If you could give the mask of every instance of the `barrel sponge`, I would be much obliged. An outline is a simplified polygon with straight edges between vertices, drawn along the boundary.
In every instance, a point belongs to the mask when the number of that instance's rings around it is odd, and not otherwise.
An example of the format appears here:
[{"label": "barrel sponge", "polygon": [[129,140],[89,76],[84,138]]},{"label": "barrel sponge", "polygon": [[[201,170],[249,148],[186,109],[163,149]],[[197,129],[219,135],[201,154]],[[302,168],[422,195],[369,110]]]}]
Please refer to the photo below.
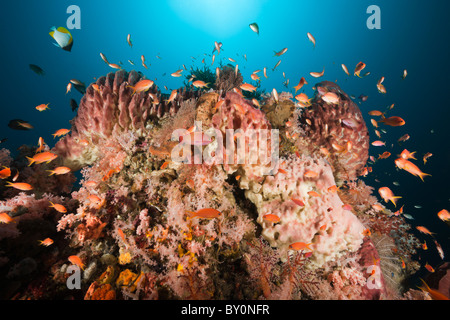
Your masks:
[{"label": "barrel sponge", "polygon": [[[281,171],[272,176],[267,176],[262,184],[246,191],[246,195],[256,206],[258,213],[257,221],[263,228],[262,234],[274,247],[278,247],[284,257],[290,252],[289,245],[296,242],[312,243],[311,267],[319,267],[328,261],[332,261],[348,253],[357,251],[362,243],[364,238],[363,232],[365,228],[351,210],[346,210],[338,194],[329,188],[336,185],[330,165],[324,159],[307,156],[293,157],[281,161]],[[268,214],[274,214],[280,217],[280,223],[274,223],[262,218]],[[317,173],[317,177],[311,177],[311,172]],[[299,199],[304,205],[299,204]]]}]

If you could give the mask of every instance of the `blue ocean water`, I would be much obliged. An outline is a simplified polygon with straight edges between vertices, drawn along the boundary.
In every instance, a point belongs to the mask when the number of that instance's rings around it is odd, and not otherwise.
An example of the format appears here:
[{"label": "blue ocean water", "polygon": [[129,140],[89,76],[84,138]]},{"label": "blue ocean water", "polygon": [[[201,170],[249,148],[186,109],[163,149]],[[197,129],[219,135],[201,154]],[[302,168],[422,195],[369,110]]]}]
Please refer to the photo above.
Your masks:
[{"label": "blue ocean water", "polygon": [[[0,146],[14,152],[22,144],[36,145],[40,135],[52,147],[56,140],[50,135],[58,129],[71,127],[69,122],[75,115],[68,104],[71,98],[79,102],[82,95],[74,89],[66,95],[66,86],[70,79],[79,79],[87,84],[113,70],[100,59],[100,51],[113,63],[122,62],[125,69],[142,71],[149,79],[155,79],[158,86],[167,86],[167,93],[182,86],[184,78],[174,78],[169,75],[185,66],[203,67],[202,58],[210,66],[214,41],[223,42],[223,52],[219,56],[226,65],[229,57],[235,59],[246,80],[254,70],[268,67],[268,79],[262,78],[262,88],[269,92],[275,87],[279,92],[288,90],[281,83],[290,78],[289,91],[303,75],[309,83],[304,92],[311,96],[313,84],[322,80],[336,81],[348,95],[368,95],[368,100],[359,104],[370,130],[371,140],[376,140],[367,112],[374,109],[383,110],[394,103],[396,107],[388,114],[400,116],[406,120],[406,126],[395,128],[381,126],[388,131],[383,137],[387,148],[371,147],[370,154],[376,157],[386,150],[394,154],[387,160],[376,162],[373,172],[365,181],[375,188],[387,186],[403,198],[398,202],[415,219],[410,221],[413,226],[422,225],[436,233],[435,238],[443,247],[447,261],[450,254],[450,227],[435,215],[442,209],[450,209],[449,172],[450,155],[448,127],[449,116],[448,87],[450,70],[448,37],[450,30],[448,15],[450,3],[446,1],[388,1],[344,0],[340,1],[236,0],[222,1],[200,0],[138,1],[30,1],[2,3],[0,14],[2,77],[0,88],[1,103],[0,139],[7,138]],[[81,29],[70,30],[74,40],[72,51],[67,52],[53,45],[54,40],[48,34],[52,26],[65,26],[70,15],[66,11],[71,4],[81,8]],[[417,152],[420,168],[431,175],[424,182],[404,171],[397,171],[392,159],[405,148]],[[370,5],[377,5],[381,11],[381,30],[369,30],[365,23],[370,15],[365,12]],[[441,261],[429,236],[418,235],[421,240],[427,240],[429,251],[419,251],[422,260],[436,266]],[[345,75],[340,66],[344,62],[351,72],[359,61],[365,62],[370,75],[362,79]],[[14,131],[6,125],[15,117],[28,121],[35,127],[29,131]],[[383,76],[387,95],[378,94],[376,82]],[[47,73],[40,77],[29,68],[29,64],[39,65]],[[308,73],[325,69],[325,76],[320,79],[313,79]],[[407,132],[412,138],[400,146],[396,140]],[[251,22],[258,22],[260,30],[259,36],[248,27]],[[50,110],[38,112],[34,106],[49,103]],[[307,37],[307,32],[312,33],[317,41],[315,49]],[[424,166],[421,158],[427,152],[434,154]],[[282,57],[274,57],[274,51],[289,48]],[[140,56],[145,55],[148,70],[141,66]],[[132,48],[126,42],[127,34],[131,34]],[[402,81],[403,69],[408,69],[408,76]],[[280,59],[281,63],[276,70],[271,70]],[[128,63],[128,59],[135,61],[135,67]]]}]

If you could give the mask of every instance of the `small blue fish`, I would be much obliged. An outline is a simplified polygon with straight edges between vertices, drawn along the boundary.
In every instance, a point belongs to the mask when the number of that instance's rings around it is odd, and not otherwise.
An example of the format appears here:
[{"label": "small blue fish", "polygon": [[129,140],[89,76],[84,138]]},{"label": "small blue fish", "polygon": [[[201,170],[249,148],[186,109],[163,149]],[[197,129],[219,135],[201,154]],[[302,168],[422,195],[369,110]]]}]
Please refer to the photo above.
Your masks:
[{"label": "small blue fish", "polygon": [[408,214],[404,214],[404,217],[411,220],[415,220],[414,219],[412,216]]},{"label": "small blue fish", "polygon": [[53,26],[50,32],[49,31],[50,36],[57,42],[54,45],[61,48],[66,51],[70,52],[73,45],[73,39],[71,34],[67,29],[63,27],[59,27],[57,28]]}]

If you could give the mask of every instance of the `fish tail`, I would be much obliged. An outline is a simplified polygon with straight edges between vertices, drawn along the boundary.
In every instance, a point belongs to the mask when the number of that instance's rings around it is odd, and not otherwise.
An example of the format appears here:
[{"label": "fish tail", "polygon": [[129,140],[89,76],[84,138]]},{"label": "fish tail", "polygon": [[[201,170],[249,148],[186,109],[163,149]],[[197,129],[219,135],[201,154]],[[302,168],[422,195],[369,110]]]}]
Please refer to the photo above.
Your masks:
[{"label": "fish tail", "polygon": [[418,173],[419,178],[424,182],[424,181],[423,177],[427,176],[431,176],[431,174],[423,173],[423,172],[419,174]]},{"label": "fish tail", "polygon": [[55,174],[54,170],[48,170],[47,171],[52,173],[48,176],[54,175]]},{"label": "fish tail", "polygon": [[13,185],[13,183],[9,181],[5,182],[8,184],[5,186],[9,187],[12,187]]},{"label": "fish tail", "polygon": [[135,94],[136,90],[134,86],[131,86],[129,85],[125,87],[130,88],[132,88],[133,89],[132,96]]},{"label": "fish tail", "polygon": [[29,161],[29,165],[27,166],[31,166],[35,161],[33,158],[27,157],[26,157]]},{"label": "fish tail", "polygon": [[196,213],[191,211],[186,210],[186,211],[188,214],[187,220],[194,218]]},{"label": "fish tail", "polygon": [[393,197],[391,200],[390,198],[391,201],[394,205],[396,208],[396,203],[398,199],[403,198],[400,196],[397,196]]},{"label": "fish tail", "polygon": [[424,285],[425,287],[426,288],[419,287],[421,290],[429,292],[430,290],[430,288],[425,281],[421,278],[420,279]]}]

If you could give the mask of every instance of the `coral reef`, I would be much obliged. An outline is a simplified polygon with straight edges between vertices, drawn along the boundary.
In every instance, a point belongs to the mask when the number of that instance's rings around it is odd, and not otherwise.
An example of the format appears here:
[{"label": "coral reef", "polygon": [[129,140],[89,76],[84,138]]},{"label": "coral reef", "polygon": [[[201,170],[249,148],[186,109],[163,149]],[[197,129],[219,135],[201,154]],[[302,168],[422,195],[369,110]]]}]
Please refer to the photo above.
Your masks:
[{"label": "coral reef", "polygon": [[[15,223],[0,223],[0,268],[6,276],[1,279],[5,298],[32,299],[52,298],[52,294],[67,298],[93,300],[130,299],[370,299],[425,298],[420,292],[410,291],[404,296],[400,282],[416,271],[413,258],[418,242],[401,216],[395,216],[386,208],[380,211],[373,209],[377,201],[372,188],[358,178],[366,164],[369,146],[367,129],[359,109],[336,84],[324,81],[318,84],[310,108],[301,108],[292,101],[292,94],[284,92],[261,95],[262,108],[240,92],[243,76],[230,66],[223,66],[210,92],[185,87],[178,89],[174,99],[170,99],[154,84],[146,91],[134,93],[132,87],[145,77],[137,72],[120,70],[103,77],[87,87],[76,116],[72,121],[71,133],[58,142],[53,150],[58,156],[56,163],[81,171],[82,179],[73,191],[74,174],[50,177],[42,174],[55,165],[42,163],[28,167],[25,158],[35,152],[35,148],[23,148],[17,159],[12,159],[7,150],[0,150],[0,164],[21,172],[19,177],[35,186],[34,190],[23,192],[2,186],[0,207]],[[72,260],[82,264],[80,290],[67,289]],[[322,98],[331,91],[340,99],[331,105]],[[49,203],[63,204],[67,211],[59,212]],[[211,82],[213,75],[204,70],[192,71],[207,77]],[[44,246],[38,243],[48,237],[55,241]],[[183,162],[173,159],[183,153]],[[172,134],[179,130],[183,133],[179,137]],[[402,267],[401,260],[406,261],[407,269]]]}]

